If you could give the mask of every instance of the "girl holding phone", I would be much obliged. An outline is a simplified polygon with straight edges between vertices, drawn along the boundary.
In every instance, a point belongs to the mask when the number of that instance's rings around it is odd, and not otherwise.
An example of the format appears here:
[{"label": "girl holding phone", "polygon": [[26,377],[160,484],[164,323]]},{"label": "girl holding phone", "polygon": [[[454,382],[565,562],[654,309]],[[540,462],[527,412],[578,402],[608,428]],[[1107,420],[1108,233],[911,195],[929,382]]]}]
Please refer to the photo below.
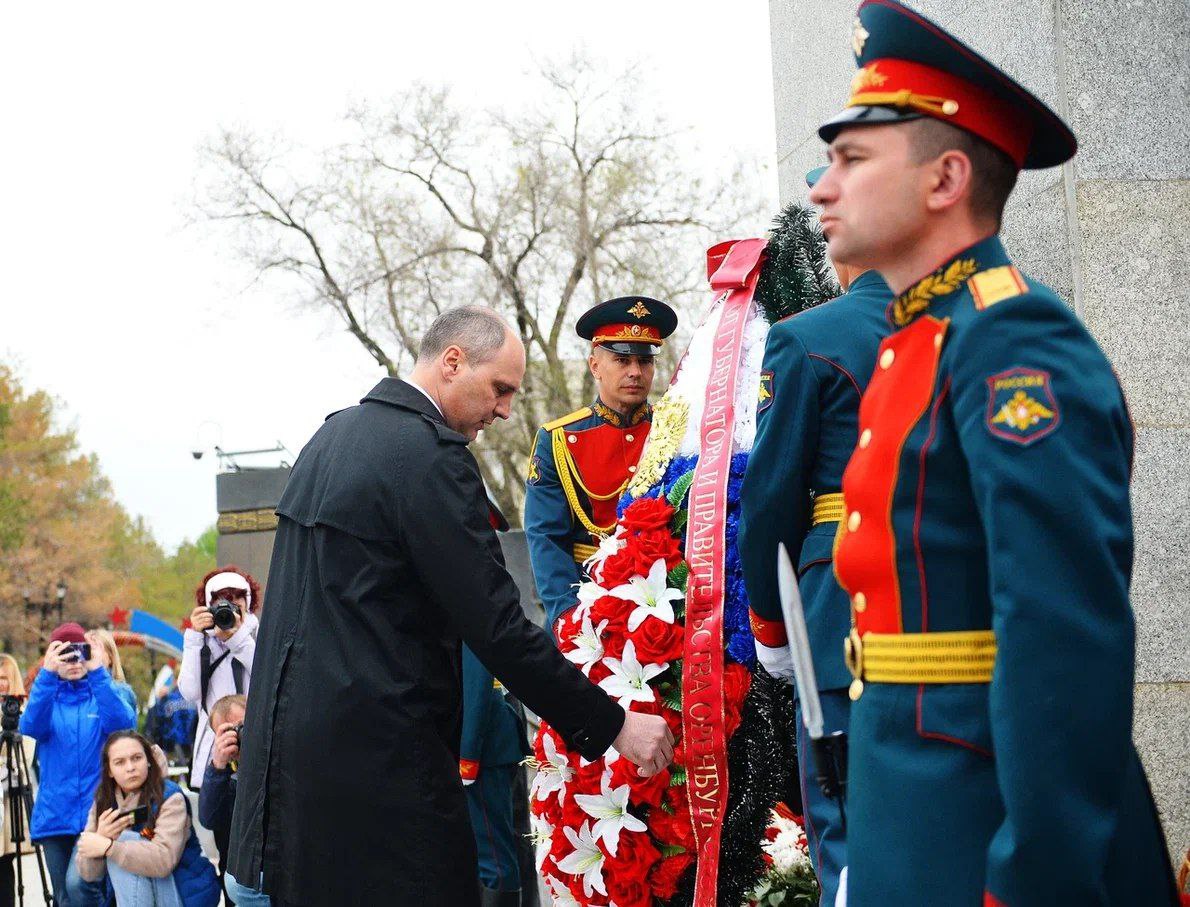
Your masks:
[{"label": "girl holding phone", "polygon": [[216,907],[220,897],[220,889],[214,866],[203,855],[191,821],[189,804],[179,786],[164,777],[164,757],[143,736],[133,731],[119,731],[109,736],[102,753],[102,775],[85,829],[78,841],[77,870],[82,879],[93,882],[102,879],[106,871],[120,907]]}]

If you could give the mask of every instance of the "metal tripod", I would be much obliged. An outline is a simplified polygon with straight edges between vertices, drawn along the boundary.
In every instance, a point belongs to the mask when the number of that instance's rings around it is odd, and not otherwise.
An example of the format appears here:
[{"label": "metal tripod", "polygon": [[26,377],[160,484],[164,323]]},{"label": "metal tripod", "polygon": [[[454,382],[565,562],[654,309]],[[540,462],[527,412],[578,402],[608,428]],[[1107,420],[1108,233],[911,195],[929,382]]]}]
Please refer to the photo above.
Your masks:
[{"label": "metal tripod", "polygon": [[[24,906],[24,884],[22,860],[22,844],[26,840],[33,803],[32,790],[29,780],[29,772],[20,734],[16,731],[5,728],[0,734],[0,750],[3,754],[3,763],[7,769],[7,779],[4,784],[4,808],[9,816],[10,838],[16,851],[15,862],[17,905]],[[39,843],[31,841],[38,868],[45,904],[50,907],[53,902],[42,849]]]}]

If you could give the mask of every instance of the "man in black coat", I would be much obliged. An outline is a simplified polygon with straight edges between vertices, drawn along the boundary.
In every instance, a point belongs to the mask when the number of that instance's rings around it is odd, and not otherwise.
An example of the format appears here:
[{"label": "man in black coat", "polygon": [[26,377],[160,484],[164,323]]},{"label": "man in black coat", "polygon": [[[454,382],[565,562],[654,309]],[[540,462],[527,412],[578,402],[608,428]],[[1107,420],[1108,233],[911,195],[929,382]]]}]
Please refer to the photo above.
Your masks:
[{"label": "man in black coat", "polygon": [[661,717],[625,712],[562,657],[548,636],[525,617],[490,521],[479,469],[466,444],[497,418],[506,419],[525,370],[524,347],[498,315],[479,306],[444,312],[427,331],[410,382],[385,378],[358,405],[330,416],[299,456],[278,509],[279,520],[243,739],[229,870],[244,885],[262,881],[274,904],[307,907],[353,904],[457,907],[479,903],[476,854],[458,768],[461,715],[460,637],[513,694],[549,722],[588,759],[612,746],[651,775],[672,759],[672,738]]}]

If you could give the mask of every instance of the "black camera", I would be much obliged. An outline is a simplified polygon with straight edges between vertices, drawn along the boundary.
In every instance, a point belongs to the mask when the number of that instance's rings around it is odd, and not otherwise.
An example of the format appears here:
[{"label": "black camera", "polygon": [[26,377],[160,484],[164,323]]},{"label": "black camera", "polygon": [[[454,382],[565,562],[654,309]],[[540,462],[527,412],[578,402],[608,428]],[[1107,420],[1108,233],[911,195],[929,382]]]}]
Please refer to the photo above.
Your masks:
[{"label": "black camera", "polygon": [[214,601],[208,606],[208,610],[212,615],[215,624],[220,630],[227,631],[234,628],[239,616],[239,608],[230,600],[222,598]]},{"label": "black camera", "polygon": [[242,739],[243,722],[238,723],[232,729],[236,736],[236,743],[238,747],[241,743]]},{"label": "black camera", "polygon": [[15,695],[4,695],[0,701],[0,727],[5,732],[18,732],[23,697]]},{"label": "black camera", "polygon": [[89,643],[85,642],[72,642],[67,644],[62,648],[60,656],[61,660],[69,662],[86,662],[91,660],[91,647]]}]

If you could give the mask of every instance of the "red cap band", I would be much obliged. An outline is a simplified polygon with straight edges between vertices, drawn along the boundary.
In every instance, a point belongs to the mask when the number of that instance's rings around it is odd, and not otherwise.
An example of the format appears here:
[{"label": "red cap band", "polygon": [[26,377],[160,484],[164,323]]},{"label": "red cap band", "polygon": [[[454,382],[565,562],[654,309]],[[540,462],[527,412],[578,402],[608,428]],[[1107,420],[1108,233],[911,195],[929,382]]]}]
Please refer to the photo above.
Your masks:
[{"label": "red cap band", "polygon": [[660,332],[656,327],[646,325],[618,323],[604,325],[600,327],[592,339],[592,343],[596,345],[607,342],[645,342],[657,345],[663,344]]},{"label": "red cap band", "polygon": [[954,75],[919,63],[889,58],[871,62],[858,71],[851,84],[851,96],[847,106],[885,106],[909,108],[972,133],[1007,154],[1020,169],[1023,164],[1032,140],[1034,124],[1016,107]]}]

